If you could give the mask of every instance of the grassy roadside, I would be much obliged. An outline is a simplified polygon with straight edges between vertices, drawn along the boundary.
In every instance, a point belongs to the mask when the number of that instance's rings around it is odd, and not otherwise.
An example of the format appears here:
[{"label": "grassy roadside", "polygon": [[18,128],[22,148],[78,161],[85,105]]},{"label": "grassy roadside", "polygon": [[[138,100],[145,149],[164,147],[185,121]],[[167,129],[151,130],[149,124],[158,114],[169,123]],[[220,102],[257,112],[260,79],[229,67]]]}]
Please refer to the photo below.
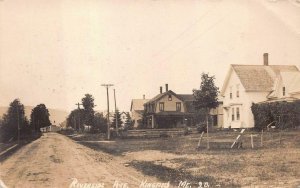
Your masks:
[{"label": "grassy roadside", "polygon": [[0,162],[2,162],[4,161],[20,149],[26,145],[30,143],[35,140],[39,139],[42,135],[42,133],[37,133],[33,134],[29,135],[31,136],[22,137],[20,140],[19,145],[18,142],[15,140],[14,140],[10,142],[4,143],[0,143]]}]

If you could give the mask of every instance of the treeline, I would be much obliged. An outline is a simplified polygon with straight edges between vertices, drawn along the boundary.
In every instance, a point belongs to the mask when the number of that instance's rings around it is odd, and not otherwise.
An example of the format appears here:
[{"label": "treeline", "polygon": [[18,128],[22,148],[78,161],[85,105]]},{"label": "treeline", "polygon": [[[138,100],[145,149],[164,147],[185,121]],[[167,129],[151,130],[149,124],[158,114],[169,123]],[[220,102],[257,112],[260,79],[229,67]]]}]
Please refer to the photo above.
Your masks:
[{"label": "treeline", "polygon": [[40,128],[52,125],[49,119],[50,114],[47,108],[44,104],[40,104],[33,108],[30,117],[30,121],[25,115],[25,110],[24,106],[19,99],[15,99],[15,100],[11,102],[7,111],[0,120],[0,141],[2,142],[13,141],[18,139],[24,139],[36,136],[40,132]]},{"label": "treeline", "polygon": [[[94,109],[95,105],[94,102],[94,98],[93,96],[89,94],[85,94],[85,95],[81,100],[81,104],[78,104],[78,108],[71,111],[67,118],[67,127],[71,127],[75,130],[77,131],[81,131],[85,130],[85,126],[90,126],[90,131],[94,132],[97,131],[105,132],[107,129],[107,125],[106,127],[107,122],[103,114],[99,113],[95,113]],[[82,105],[83,109],[79,107]]]},{"label": "treeline", "polygon": [[[81,104],[77,104],[77,109],[72,110],[68,116],[67,119],[67,127],[72,127],[73,130],[79,131],[83,131],[95,133],[100,132],[106,133],[107,131],[107,118],[103,113],[95,112],[94,108],[95,106],[94,101],[94,97],[90,94],[85,94],[85,95],[81,100]],[[113,119],[111,123],[110,122],[110,127],[115,130],[116,128],[116,124],[119,124],[118,129],[123,129],[130,128],[133,124],[130,116],[129,113],[126,113],[126,118],[125,125],[124,127],[120,126],[124,123],[123,122],[120,117],[121,117],[119,110],[115,110],[117,111],[113,114]],[[79,107],[83,105],[83,108]]]}]

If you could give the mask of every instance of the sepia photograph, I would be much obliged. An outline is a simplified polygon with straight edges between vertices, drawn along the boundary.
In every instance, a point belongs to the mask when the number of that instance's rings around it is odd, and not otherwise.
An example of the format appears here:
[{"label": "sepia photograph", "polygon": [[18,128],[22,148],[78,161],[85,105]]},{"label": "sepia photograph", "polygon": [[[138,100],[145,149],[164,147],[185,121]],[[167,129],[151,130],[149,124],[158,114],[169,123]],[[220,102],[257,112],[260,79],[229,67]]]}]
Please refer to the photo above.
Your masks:
[{"label": "sepia photograph", "polygon": [[300,188],[300,0],[50,0],[0,0],[0,188]]}]

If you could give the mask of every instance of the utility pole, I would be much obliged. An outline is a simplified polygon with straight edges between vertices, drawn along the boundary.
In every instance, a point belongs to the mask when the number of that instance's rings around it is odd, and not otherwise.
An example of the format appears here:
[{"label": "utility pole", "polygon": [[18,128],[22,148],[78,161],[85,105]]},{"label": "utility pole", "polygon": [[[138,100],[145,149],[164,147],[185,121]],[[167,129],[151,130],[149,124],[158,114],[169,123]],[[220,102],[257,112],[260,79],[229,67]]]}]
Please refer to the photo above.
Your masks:
[{"label": "utility pole", "polygon": [[83,104],[78,103],[74,105],[77,105],[79,110],[80,110],[80,105],[84,105]]},{"label": "utility pole", "polygon": [[100,85],[106,87],[107,93],[107,137],[109,141],[110,139],[110,132],[109,117],[109,95],[108,88],[111,86],[113,86],[113,84],[104,84]]},{"label": "utility pole", "polygon": [[116,131],[117,135],[119,135],[118,132],[118,121],[117,112],[116,101],[115,88],[114,91],[114,98],[115,106],[115,110],[116,124]]},{"label": "utility pole", "polygon": [[[76,104],[74,104],[78,106],[78,129],[80,132],[80,105],[84,105],[82,104],[80,104],[79,102]],[[76,129],[76,123],[75,125],[75,131]]]},{"label": "utility pole", "polygon": [[19,115],[19,103],[17,106],[17,117],[18,131],[18,144],[20,144],[20,128]]}]

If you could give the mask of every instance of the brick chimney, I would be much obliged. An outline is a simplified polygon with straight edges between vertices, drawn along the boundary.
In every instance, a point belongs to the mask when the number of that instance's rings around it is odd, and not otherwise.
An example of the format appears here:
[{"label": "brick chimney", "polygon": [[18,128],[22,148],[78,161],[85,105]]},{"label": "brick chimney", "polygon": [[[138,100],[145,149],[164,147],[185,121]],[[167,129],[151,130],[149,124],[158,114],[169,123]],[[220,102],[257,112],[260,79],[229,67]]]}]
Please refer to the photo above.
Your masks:
[{"label": "brick chimney", "polygon": [[163,90],[162,86],[160,86],[160,94],[162,94],[162,90]]},{"label": "brick chimney", "polygon": [[264,62],[264,66],[268,66],[269,65],[268,58],[268,53],[264,53],[263,56]]},{"label": "brick chimney", "polygon": [[168,88],[168,84],[165,84],[166,93],[168,90],[169,92]]}]

